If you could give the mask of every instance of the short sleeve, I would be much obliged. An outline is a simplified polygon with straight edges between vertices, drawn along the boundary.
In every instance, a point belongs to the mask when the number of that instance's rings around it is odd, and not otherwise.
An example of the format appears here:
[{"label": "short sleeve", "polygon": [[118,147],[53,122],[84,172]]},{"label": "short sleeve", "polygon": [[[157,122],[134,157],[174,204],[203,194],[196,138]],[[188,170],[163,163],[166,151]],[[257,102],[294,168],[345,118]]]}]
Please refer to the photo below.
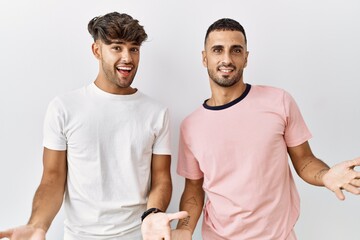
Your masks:
[{"label": "short sleeve", "polygon": [[64,133],[65,119],[65,113],[59,98],[56,98],[50,102],[48,106],[44,121],[43,132],[43,143],[44,147],[49,148],[47,149],[62,151],[67,149],[67,144],[66,137]]},{"label": "short sleeve", "polygon": [[168,110],[166,109],[162,115],[161,124],[153,146],[153,154],[164,154],[169,155],[171,154],[171,150],[170,131],[170,119]]},{"label": "short sleeve", "polygon": [[189,179],[193,179],[194,180],[199,179],[204,177],[204,175],[200,168],[199,164],[196,158],[190,148],[189,145],[186,140],[186,133],[184,125],[182,124],[180,129],[179,148],[178,157],[177,172],[179,175]]},{"label": "short sleeve", "polygon": [[309,140],[312,136],[308,128],[298,107],[294,99],[290,94],[285,92],[284,97],[284,105],[286,117],[286,126],[284,135],[285,141],[288,147],[294,147],[299,145]]}]

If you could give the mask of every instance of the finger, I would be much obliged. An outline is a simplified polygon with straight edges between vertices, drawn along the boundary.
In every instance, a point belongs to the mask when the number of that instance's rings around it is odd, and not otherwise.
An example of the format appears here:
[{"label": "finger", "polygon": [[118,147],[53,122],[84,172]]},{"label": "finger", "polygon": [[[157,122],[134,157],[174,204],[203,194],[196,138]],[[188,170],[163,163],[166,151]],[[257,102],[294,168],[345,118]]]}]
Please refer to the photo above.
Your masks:
[{"label": "finger", "polygon": [[3,238],[10,238],[12,235],[14,230],[13,229],[10,229],[0,232],[0,239]]},{"label": "finger", "polygon": [[359,189],[356,187],[350,184],[345,184],[347,185],[344,185],[343,189],[353,194],[358,195],[360,194],[360,189]]},{"label": "finger", "polygon": [[350,184],[356,187],[360,187],[360,179],[354,179],[350,181]]},{"label": "finger", "polygon": [[348,162],[352,168],[353,167],[360,166],[360,158],[356,158],[356,159],[351,160]]},{"label": "finger", "polygon": [[171,240],[171,236],[170,231],[169,231],[165,233],[163,237],[164,240]]},{"label": "finger", "polygon": [[188,215],[189,214],[185,211],[181,211],[176,213],[171,213],[167,214],[170,221],[174,220],[175,219],[182,219],[187,217]]},{"label": "finger", "polygon": [[352,171],[355,173],[355,177],[354,178],[356,179],[360,179],[360,172],[358,172],[354,170]]},{"label": "finger", "polygon": [[336,196],[339,200],[344,200],[345,198],[344,194],[343,193],[340,189],[336,189],[335,191],[334,189],[334,192]]}]

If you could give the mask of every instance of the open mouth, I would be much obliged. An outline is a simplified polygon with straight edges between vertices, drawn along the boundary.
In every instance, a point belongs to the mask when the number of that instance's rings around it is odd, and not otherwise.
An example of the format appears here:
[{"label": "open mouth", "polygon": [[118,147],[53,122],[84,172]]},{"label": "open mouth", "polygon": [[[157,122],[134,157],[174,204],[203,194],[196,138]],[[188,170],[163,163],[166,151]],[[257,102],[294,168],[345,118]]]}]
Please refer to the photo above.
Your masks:
[{"label": "open mouth", "polygon": [[116,68],[121,74],[126,75],[130,74],[131,70],[132,72],[132,67],[126,66],[117,66]]},{"label": "open mouth", "polygon": [[226,74],[229,73],[233,72],[234,70],[234,68],[230,67],[219,67],[218,70],[219,71]]}]

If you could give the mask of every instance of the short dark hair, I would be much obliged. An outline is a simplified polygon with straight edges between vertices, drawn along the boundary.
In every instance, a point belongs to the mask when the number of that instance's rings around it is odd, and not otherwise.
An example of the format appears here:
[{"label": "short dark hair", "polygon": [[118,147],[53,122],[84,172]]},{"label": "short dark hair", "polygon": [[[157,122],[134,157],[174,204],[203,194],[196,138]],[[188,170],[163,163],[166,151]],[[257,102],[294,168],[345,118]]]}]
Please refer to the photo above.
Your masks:
[{"label": "short dark hair", "polygon": [[88,26],[88,30],[95,42],[99,39],[106,44],[110,44],[117,40],[122,40],[130,42],[134,42],[139,45],[148,38],[143,26],[140,25],[138,20],[134,19],[129,15],[124,13],[113,12],[102,16],[95,17],[89,21]]},{"label": "short dark hair", "polygon": [[243,27],[240,23],[232,19],[228,18],[223,18],[216,21],[212,24],[209,27],[206,33],[205,38],[205,44],[209,34],[214,31],[223,31],[227,30],[234,31],[239,31],[243,34],[245,39],[245,43],[247,44],[247,40],[244,28]]}]

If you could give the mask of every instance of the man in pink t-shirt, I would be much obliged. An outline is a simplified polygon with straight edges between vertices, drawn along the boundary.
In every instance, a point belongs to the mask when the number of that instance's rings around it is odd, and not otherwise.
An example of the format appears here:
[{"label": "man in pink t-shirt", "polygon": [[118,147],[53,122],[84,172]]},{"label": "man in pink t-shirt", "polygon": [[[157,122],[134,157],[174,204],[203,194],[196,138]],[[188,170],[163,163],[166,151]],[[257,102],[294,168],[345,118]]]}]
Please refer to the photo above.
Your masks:
[{"label": "man in pink t-shirt", "polygon": [[[342,188],[354,194],[360,194],[360,174],[352,169],[360,164],[360,158],[350,161],[346,161],[331,168],[313,155],[308,142],[311,135],[294,100],[286,91],[271,87],[246,84],[243,80],[243,71],[247,64],[248,51],[245,31],[239,23],[231,19],[220,19],[211,25],[206,34],[203,55],[203,63],[208,71],[212,95],[203,105],[185,119],[181,124],[179,149],[178,174],[186,178],[185,188],[180,203],[180,209],[188,212],[189,216],[178,223],[177,230],[173,230],[173,239],[190,239],[203,209],[204,213],[202,235],[204,240],[232,239],[237,240],[249,239],[264,240],[292,240],[296,238],[293,228],[299,216],[299,198],[288,162],[288,154],[298,175],[311,185],[324,186],[334,192],[339,199],[344,199]],[[207,198],[204,206],[205,194]]]}]

